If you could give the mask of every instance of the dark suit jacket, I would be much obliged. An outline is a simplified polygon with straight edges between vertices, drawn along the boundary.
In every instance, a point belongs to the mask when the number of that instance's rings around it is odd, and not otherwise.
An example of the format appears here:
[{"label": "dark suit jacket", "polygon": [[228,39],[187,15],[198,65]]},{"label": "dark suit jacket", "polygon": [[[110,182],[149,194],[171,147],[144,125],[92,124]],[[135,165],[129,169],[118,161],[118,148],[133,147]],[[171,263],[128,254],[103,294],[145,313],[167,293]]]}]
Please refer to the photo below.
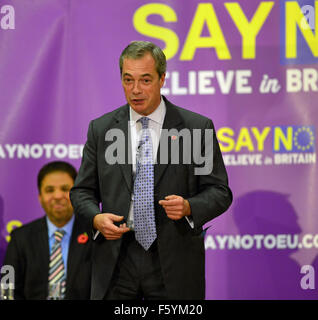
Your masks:
[{"label": "dark suit jacket", "polygon": [[[204,239],[201,227],[207,222],[224,212],[232,202],[232,194],[228,186],[227,175],[218,143],[214,133],[213,144],[213,170],[211,174],[199,176],[194,174],[195,163],[187,164],[156,164],[154,170],[155,190],[155,207],[158,247],[160,260],[164,282],[170,299],[203,299],[205,295],[205,260]],[[132,165],[128,163],[128,156],[131,151],[127,150],[128,142],[129,105],[125,105],[91,122],[88,131],[87,141],[84,148],[82,162],[75,184],[71,192],[71,200],[76,212],[83,217],[92,225],[95,214],[100,213],[99,204],[102,203],[102,212],[118,214],[127,218],[129,210],[131,195],[133,188]],[[99,234],[93,245],[92,299],[102,299],[106,293],[119,254],[121,239],[109,241]],[[162,129],[170,129],[174,128],[179,131],[184,128],[193,129],[214,129],[212,120],[173,105],[164,97],[167,109]],[[190,204],[195,228],[191,229],[185,217],[178,221],[174,221],[168,218],[163,208],[157,202],[172,193],[187,198]],[[122,164],[107,164],[105,160],[105,150],[113,141],[105,141],[105,135],[108,130],[113,128],[121,129],[125,134],[126,143],[125,150],[126,163]],[[180,143],[180,159],[182,159],[182,143]],[[159,153],[156,159],[161,159]]]},{"label": "dark suit jacket", "polygon": [[[48,231],[46,217],[43,217],[14,230],[11,234],[11,239],[7,248],[4,264],[13,266],[15,270],[15,289],[14,291],[15,299],[32,299],[43,300],[47,298],[48,292],[49,255],[49,248]],[[79,235],[87,231],[87,227],[75,217],[69,248],[67,267],[67,286],[65,299],[78,300],[90,298],[91,268],[91,240],[83,244],[78,243],[77,239]]]}]

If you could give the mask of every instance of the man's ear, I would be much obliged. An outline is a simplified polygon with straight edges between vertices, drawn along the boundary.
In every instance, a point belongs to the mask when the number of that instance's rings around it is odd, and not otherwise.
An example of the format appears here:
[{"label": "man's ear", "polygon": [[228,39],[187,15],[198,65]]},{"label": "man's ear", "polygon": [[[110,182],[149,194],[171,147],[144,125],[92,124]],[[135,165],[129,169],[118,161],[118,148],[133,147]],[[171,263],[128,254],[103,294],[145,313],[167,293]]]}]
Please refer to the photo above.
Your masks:
[{"label": "man's ear", "polygon": [[163,73],[160,78],[159,80],[160,84],[160,88],[162,88],[165,82],[165,79],[166,73]]},{"label": "man's ear", "polygon": [[38,195],[38,199],[41,205],[42,205],[42,198],[40,192]]}]

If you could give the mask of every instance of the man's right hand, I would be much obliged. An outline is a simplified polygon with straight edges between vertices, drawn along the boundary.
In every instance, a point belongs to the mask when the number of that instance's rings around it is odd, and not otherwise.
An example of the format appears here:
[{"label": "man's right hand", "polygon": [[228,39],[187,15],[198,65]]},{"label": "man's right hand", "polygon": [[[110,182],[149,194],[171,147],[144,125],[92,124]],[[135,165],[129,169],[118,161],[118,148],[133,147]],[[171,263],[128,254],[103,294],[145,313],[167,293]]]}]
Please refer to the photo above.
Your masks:
[{"label": "man's right hand", "polygon": [[107,240],[116,240],[121,238],[123,234],[129,231],[131,229],[126,226],[126,223],[122,224],[118,227],[113,223],[122,221],[124,217],[122,216],[115,215],[110,213],[102,213],[96,215],[93,220],[93,224],[94,228],[100,231]]}]

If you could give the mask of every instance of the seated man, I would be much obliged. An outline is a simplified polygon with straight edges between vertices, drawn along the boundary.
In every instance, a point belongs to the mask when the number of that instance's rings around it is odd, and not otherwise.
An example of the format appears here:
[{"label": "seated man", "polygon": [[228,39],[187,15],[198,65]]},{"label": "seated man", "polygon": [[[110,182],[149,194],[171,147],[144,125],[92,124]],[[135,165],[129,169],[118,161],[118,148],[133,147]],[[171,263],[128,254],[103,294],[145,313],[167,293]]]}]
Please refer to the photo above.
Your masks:
[{"label": "seated man", "polygon": [[40,171],[37,179],[39,194],[38,198],[46,214],[45,216],[14,230],[11,234],[11,240],[8,245],[5,258],[4,265],[12,265],[15,272],[15,280],[14,299],[89,299],[90,295],[91,259],[91,243],[88,239],[88,231],[83,222],[73,214],[73,209],[69,197],[69,192],[73,185],[77,174],[76,169],[66,162],[57,161],[46,164]]}]

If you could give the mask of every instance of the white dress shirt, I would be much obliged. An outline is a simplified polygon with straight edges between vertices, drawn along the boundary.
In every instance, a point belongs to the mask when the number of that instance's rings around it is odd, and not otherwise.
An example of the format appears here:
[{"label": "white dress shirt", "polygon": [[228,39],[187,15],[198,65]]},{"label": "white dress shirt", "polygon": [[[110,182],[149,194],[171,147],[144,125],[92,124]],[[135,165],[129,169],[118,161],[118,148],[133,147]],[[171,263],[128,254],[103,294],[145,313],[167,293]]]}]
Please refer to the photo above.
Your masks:
[{"label": "white dress shirt", "polygon": [[[162,128],[166,112],[166,107],[164,102],[161,97],[161,101],[159,105],[154,111],[146,117],[149,118],[148,127],[150,131],[152,142],[153,154],[153,158],[155,162]],[[144,117],[136,112],[130,107],[130,117],[129,126],[131,142],[133,172],[133,176],[135,177],[136,171],[136,163],[138,148],[138,144],[141,138],[142,129],[142,125],[140,121],[137,120]],[[129,212],[127,220],[127,226],[132,229],[134,228],[133,221],[133,193],[132,195]]]},{"label": "white dress shirt", "polygon": [[[148,125],[151,134],[153,151],[153,158],[155,162],[157,154],[161,132],[166,112],[166,107],[164,101],[161,96],[161,101],[159,105],[155,110],[155,111],[146,117],[150,119]],[[137,121],[144,116],[137,113],[130,107],[130,127],[129,125],[130,132],[132,152],[133,172],[135,178],[136,168],[137,151],[139,141],[140,141],[142,130],[142,126],[140,121]],[[132,195],[129,212],[127,220],[127,226],[134,230],[133,217],[133,193]],[[193,218],[185,216],[191,228],[194,228]]]}]

